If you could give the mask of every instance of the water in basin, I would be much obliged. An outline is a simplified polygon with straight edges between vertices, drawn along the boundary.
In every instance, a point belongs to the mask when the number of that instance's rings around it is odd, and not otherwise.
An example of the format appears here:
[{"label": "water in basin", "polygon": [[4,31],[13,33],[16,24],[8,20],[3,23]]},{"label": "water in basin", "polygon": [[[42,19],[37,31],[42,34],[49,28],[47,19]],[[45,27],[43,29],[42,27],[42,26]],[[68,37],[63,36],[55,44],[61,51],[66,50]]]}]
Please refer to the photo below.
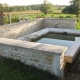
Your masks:
[{"label": "water in basin", "polygon": [[49,33],[33,41],[35,42],[47,44],[51,44],[55,45],[66,46],[69,48],[71,47],[78,38],[78,36],[69,35],[57,34]]}]

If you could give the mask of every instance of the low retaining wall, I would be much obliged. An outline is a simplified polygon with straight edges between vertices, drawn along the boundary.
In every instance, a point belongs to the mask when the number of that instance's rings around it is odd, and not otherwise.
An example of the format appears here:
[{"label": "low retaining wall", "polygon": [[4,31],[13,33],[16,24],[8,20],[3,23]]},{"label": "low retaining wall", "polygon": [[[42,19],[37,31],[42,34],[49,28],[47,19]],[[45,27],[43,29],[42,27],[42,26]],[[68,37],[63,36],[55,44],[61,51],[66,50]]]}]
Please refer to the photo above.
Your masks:
[{"label": "low retaining wall", "polygon": [[76,20],[72,19],[57,19],[53,18],[55,19],[51,18],[44,18],[42,24],[43,27],[44,25],[44,28],[57,28],[70,29],[76,29]]},{"label": "low retaining wall", "polygon": [[66,47],[59,46],[53,45],[44,44],[38,43],[29,42],[25,41],[17,40],[10,39],[0,38],[0,56],[6,57],[7,58],[11,58],[16,60],[17,59],[24,63],[28,65],[34,66],[38,68],[43,70],[47,70],[49,72],[54,75],[54,74],[60,77],[63,77],[63,70],[64,66],[63,68],[64,60],[64,54],[68,48]]},{"label": "low retaining wall", "polygon": [[67,29],[65,28],[71,29],[75,29],[75,20],[67,19],[59,19],[47,18],[41,19],[41,18],[36,20],[30,21],[20,22],[6,25],[0,26],[0,37],[5,38],[10,38],[14,39],[20,37],[31,33],[42,29],[45,28],[63,28]]},{"label": "low retaining wall", "polygon": [[42,29],[41,23],[42,25],[42,19],[38,19],[36,20],[31,21],[21,22],[15,23],[6,25],[0,26],[0,37],[5,38],[13,38],[11,39],[17,38],[30,33],[37,31],[41,29]]}]

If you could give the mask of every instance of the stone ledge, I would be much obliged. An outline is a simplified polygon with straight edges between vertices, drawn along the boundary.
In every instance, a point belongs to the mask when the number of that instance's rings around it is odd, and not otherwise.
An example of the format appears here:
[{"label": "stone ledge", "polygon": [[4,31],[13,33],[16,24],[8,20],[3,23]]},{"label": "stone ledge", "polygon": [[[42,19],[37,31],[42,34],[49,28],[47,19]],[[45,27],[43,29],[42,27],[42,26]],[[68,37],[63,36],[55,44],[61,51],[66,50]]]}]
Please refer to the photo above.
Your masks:
[{"label": "stone ledge", "polygon": [[51,54],[61,55],[61,54],[66,52],[68,48],[69,47],[60,46],[54,45],[44,44],[31,42],[19,40],[9,39],[4,38],[0,38],[0,44],[3,44],[15,46],[22,47],[30,49],[34,49],[42,51],[40,50],[44,51],[49,52],[53,53]]},{"label": "stone ledge", "polygon": [[60,18],[43,18],[43,20],[66,20],[73,21],[77,21],[75,19],[67,18],[68,19],[64,18],[62,19]]},{"label": "stone ledge", "polygon": [[49,32],[58,33],[62,33],[67,32],[67,34],[76,35],[80,35],[80,30],[76,30],[68,29],[64,29],[58,28],[60,29],[56,28],[48,28],[49,30]]},{"label": "stone ledge", "polygon": [[75,59],[80,50],[80,37],[70,48],[65,54],[65,59],[64,57],[65,61],[66,62],[72,63]]},{"label": "stone ledge", "polygon": [[47,28],[45,29],[43,29],[39,31],[32,33],[28,35],[27,35],[24,36],[16,39],[26,41],[31,41],[40,37],[48,33],[49,33],[49,29]]}]

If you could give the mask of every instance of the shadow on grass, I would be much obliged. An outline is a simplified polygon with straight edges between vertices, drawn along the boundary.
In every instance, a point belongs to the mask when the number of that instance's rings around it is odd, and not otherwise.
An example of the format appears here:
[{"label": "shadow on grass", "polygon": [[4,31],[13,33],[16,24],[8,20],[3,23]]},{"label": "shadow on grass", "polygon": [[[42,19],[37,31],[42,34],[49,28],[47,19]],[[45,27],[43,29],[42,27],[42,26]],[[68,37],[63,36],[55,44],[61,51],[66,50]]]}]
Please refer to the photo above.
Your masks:
[{"label": "shadow on grass", "polygon": [[26,65],[22,63],[18,60],[7,59],[2,57],[0,59],[0,80],[60,80],[58,77],[54,76],[53,76],[46,71],[43,71],[31,66]]}]

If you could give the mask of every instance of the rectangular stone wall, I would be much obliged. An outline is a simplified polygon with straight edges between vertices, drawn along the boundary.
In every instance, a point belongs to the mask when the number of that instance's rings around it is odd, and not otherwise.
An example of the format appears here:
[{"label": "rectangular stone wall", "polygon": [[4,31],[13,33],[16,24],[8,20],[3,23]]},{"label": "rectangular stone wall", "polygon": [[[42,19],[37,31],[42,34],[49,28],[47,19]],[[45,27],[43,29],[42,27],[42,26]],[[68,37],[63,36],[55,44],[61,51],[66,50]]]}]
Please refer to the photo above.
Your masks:
[{"label": "rectangular stone wall", "polygon": [[3,11],[0,11],[0,25],[3,25],[4,23],[4,18]]},{"label": "rectangular stone wall", "polygon": [[18,38],[31,33],[42,29],[45,28],[58,28],[71,29],[75,29],[76,25],[75,24],[75,20],[67,19],[56,19],[50,18],[46,18],[44,19],[39,19],[31,21],[21,22],[11,24],[0,26],[0,37],[5,38],[12,38],[13,39]]},{"label": "rectangular stone wall", "polygon": [[58,28],[71,29],[76,29],[76,21],[73,19],[58,19],[48,18],[44,18],[42,24],[43,27],[46,28]]},{"label": "rectangular stone wall", "polygon": [[24,63],[25,64],[29,65],[34,66],[37,68],[44,70],[46,70],[52,74],[54,75],[54,74],[60,77],[63,77],[63,72],[64,56],[65,51],[66,53],[67,47],[56,46],[38,43],[29,42],[18,40],[8,39],[4,38],[0,38],[0,56],[6,57],[7,58],[11,58],[17,60],[17,59]]},{"label": "rectangular stone wall", "polygon": [[41,27],[42,23],[42,19],[38,19],[36,20],[31,21],[21,22],[15,23],[6,25],[0,26],[0,37],[5,38],[3,37],[8,38],[14,38],[12,39],[17,38],[28,34],[39,30],[42,29],[42,25]]}]

